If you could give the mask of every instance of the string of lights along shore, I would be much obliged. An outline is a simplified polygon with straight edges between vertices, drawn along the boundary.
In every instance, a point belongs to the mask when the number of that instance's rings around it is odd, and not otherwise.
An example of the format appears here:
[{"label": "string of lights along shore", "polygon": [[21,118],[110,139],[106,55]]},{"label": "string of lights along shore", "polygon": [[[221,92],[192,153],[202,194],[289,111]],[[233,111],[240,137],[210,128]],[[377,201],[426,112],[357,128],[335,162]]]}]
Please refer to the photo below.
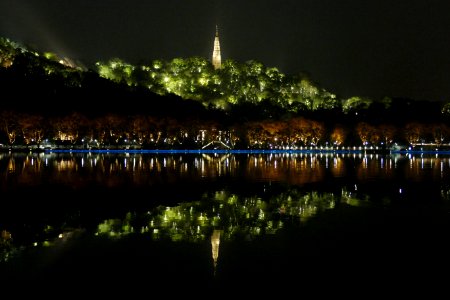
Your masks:
[{"label": "string of lights along shore", "polygon": [[213,52],[212,59],[212,63],[214,67],[214,69],[220,69],[221,67],[221,54],[220,47],[219,34],[218,27],[216,24],[216,31],[215,35]]}]

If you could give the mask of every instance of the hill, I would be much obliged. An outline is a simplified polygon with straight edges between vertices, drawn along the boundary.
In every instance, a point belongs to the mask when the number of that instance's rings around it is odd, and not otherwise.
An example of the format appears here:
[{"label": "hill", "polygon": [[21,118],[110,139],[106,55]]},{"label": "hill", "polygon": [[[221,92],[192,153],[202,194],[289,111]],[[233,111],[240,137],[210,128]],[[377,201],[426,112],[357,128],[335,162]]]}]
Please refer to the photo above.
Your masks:
[{"label": "hill", "polygon": [[131,87],[123,83],[119,83],[100,77],[96,71],[83,69],[67,63],[67,59],[62,58],[50,53],[40,53],[29,50],[7,39],[0,38],[0,89],[3,95],[0,105],[0,110],[9,110],[30,113],[39,113],[47,116],[64,115],[75,111],[91,116],[103,115],[108,113],[131,114],[164,115],[179,117],[188,114],[192,116],[205,117],[207,109],[197,102],[184,100],[180,97],[172,94],[162,96],[141,87]]}]

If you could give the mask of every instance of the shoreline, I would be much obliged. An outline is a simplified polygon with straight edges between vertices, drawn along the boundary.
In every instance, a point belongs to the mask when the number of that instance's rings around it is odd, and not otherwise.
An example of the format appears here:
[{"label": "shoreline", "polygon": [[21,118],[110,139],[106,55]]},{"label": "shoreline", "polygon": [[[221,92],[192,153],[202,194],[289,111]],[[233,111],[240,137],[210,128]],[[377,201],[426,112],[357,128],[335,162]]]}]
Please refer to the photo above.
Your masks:
[{"label": "shoreline", "polygon": [[450,155],[450,150],[403,150],[359,149],[348,149],[344,150],[340,149],[289,149],[285,150],[279,149],[35,149],[22,148],[18,149],[0,149],[0,153],[82,153],[108,153],[112,154],[117,153],[142,154],[306,154],[379,154],[383,155],[398,154],[441,154]]}]

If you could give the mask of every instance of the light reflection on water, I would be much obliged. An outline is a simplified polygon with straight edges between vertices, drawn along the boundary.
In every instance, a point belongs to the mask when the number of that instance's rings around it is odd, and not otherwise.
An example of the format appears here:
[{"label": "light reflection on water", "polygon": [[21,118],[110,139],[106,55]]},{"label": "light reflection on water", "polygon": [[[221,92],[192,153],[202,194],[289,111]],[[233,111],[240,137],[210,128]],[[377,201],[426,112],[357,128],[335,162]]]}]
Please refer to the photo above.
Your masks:
[{"label": "light reflection on water", "polygon": [[266,234],[274,234],[283,228],[285,222],[305,222],[319,211],[333,208],[340,202],[353,205],[360,205],[365,202],[354,197],[348,192],[338,196],[330,193],[321,194],[314,192],[303,194],[296,190],[291,191],[277,195],[266,201],[256,197],[243,197],[220,190],[213,195],[205,195],[200,201],[189,203],[183,203],[175,207],[161,206],[140,216],[129,212],[124,219],[112,219],[106,220],[98,226],[97,235],[104,234],[114,238],[129,234],[136,233],[151,235],[155,239],[169,239],[173,241],[199,241],[207,239],[213,230],[221,230],[223,239],[227,240],[232,239],[236,236],[244,236],[247,240],[251,240],[258,236]]},{"label": "light reflection on water", "polygon": [[[0,153],[0,189],[2,193],[0,219],[0,262],[10,261],[28,249],[55,248],[82,236],[120,240],[132,236],[145,238],[156,242],[163,241],[199,244],[207,242],[210,246],[210,260],[214,267],[220,266],[221,247],[224,243],[240,240],[253,242],[266,236],[275,236],[289,227],[302,228],[317,216],[340,207],[383,207],[414,200],[427,201],[448,200],[450,196],[449,178],[450,157],[433,155],[426,156],[343,154],[281,154],[246,154],[240,155],[220,154],[101,154],[97,153],[77,154],[18,154]],[[46,196],[15,204],[14,196],[29,190]],[[72,196],[75,203],[67,212],[64,208],[68,196]],[[189,188],[200,190],[199,194],[192,193],[185,196],[186,181]],[[114,191],[106,196],[94,193],[99,188]],[[35,213],[30,213],[28,207],[21,207],[31,203],[38,208]],[[102,212],[98,215],[85,215],[90,210]],[[171,190],[182,190],[177,194],[167,194]],[[58,207],[48,213],[47,207]],[[117,208],[112,212],[108,210],[108,206]],[[139,195],[133,193],[136,188],[140,189]],[[87,205],[78,207],[78,201]],[[137,203],[145,203],[137,207],[133,207]]]},{"label": "light reflection on water", "polygon": [[[212,238],[226,240],[231,240],[237,237],[249,241],[264,235],[272,235],[283,229],[286,223],[291,224],[302,224],[319,212],[332,209],[337,205],[351,205],[355,206],[368,205],[367,201],[356,198],[352,193],[343,190],[341,195],[313,192],[304,193],[297,189],[290,189],[279,194],[273,195],[266,201],[257,196],[249,197],[241,196],[224,191],[218,191],[212,194],[205,194],[199,201],[182,203],[177,206],[159,206],[152,210],[143,213],[129,212],[122,218],[107,219],[101,222],[91,234],[116,239],[132,234],[144,235],[154,240],[169,240],[173,242],[185,241],[190,242],[201,242]],[[0,261],[8,261],[20,248],[42,246],[47,247],[67,241],[74,236],[74,232],[79,232],[85,228],[67,229],[65,223],[58,226],[52,226],[48,225],[41,228],[34,228],[33,236],[42,238],[29,240],[27,244],[14,244],[13,233],[6,230],[2,230]],[[216,249],[214,253],[218,253],[218,249]]]},{"label": "light reflection on water", "polygon": [[134,185],[146,185],[163,173],[170,180],[228,177],[234,177],[243,174],[248,178],[256,180],[270,180],[287,182],[291,184],[299,184],[322,181],[327,177],[346,177],[355,171],[355,176],[360,180],[371,178],[389,179],[396,173],[403,172],[406,177],[415,180],[421,180],[430,176],[434,178],[441,178],[448,177],[447,172],[450,167],[450,158],[446,156],[430,155],[426,156],[362,154],[310,154],[306,153],[292,154],[288,153],[270,154],[244,154],[240,155],[220,154],[167,154],[161,155],[131,154],[127,153],[119,154],[96,153],[80,154],[59,154],[55,153],[25,154],[16,154],[0,153],[0,173],[5,174],[3,182],[12,177],[17,180],[17,184],[34,185],[49,181],[53,182],[65,182],[79,188],[92,181],[109,186],[121,183],[125,180],[117,180],[117,177],[130,179]]}]

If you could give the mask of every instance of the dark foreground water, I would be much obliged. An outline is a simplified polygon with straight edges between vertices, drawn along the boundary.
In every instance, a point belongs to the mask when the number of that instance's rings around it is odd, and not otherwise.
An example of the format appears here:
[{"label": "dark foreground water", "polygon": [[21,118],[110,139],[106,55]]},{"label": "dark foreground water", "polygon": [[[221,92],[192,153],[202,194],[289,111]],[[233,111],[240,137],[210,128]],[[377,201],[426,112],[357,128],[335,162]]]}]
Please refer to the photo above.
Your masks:
[{"label": "dark foreground water", "polygon": [[209,297],[204,292],[213,288],[222,293],[248,293],[256,295],[268,293],[301,295],[308,292],[317,294],[326,291],[344,294],[363,288],[366,296],[376,292],[407,292],[424,291],[430,294],[448,285],[450,260],[450,204],[450,160],[449,156],[427,155],[422,156],[343,154],[161,154],[54,154],[5,154],[0,154],[0,278],[2,283],[26,285],[33,284],[46,292],[60,286],[69,291],[133,292],[162,293],[169,297],[175,293],[186,295]]}]

